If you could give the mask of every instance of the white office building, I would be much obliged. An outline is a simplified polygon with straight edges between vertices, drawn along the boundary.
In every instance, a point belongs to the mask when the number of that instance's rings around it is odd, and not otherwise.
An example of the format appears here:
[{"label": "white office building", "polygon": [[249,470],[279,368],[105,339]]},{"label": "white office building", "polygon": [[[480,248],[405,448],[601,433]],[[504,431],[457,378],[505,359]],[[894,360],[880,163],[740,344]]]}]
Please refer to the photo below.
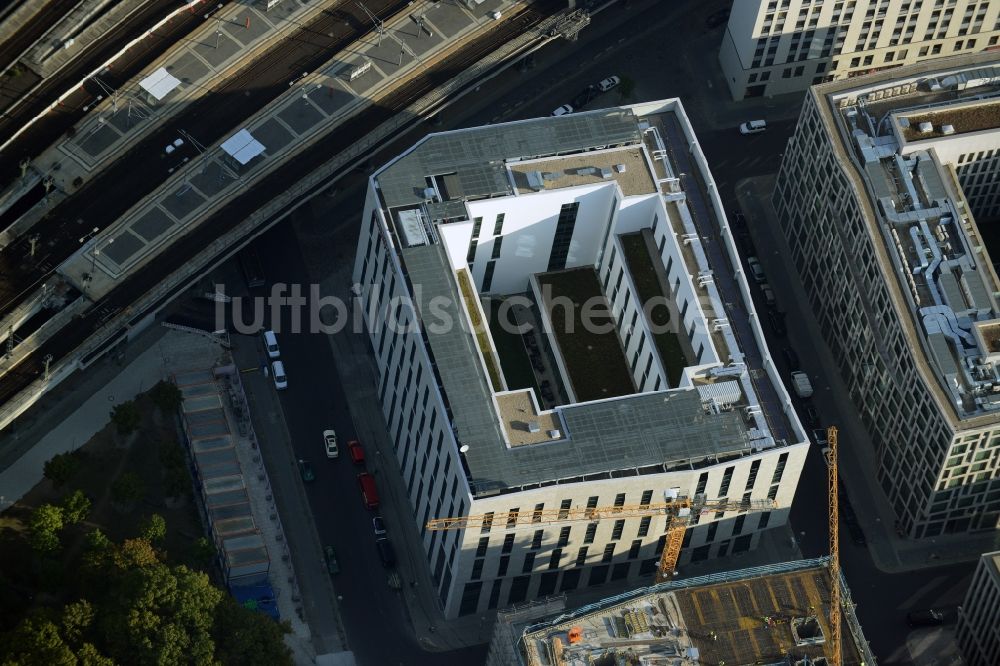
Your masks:
[{"label": "white office building", "polygon": [[994,49],[1000,40],[1000,3],[984,0],[735,0],[720,51],[720,60],[733,98],[759,97],[804,90],[810,85],[847,78],[944,56]]},{"label": "white office building", "polygon": [[[1000,284],[961,181],[960,168],[1000,149],[1000,58],[978,54],[932,61],[855,80],[818,85],[808,92],[795,133],[786,148],[772,201],[819,324],[870,437],[878,465],[875,474],[905,533],[914,538],[997,529],[1000,519]],[[993,210],[999,193],[980,191],[979,208]],[[995,168],[988,179],[998,181]]]},{"label": "white office building", "polygon": [[993,666],[1000,663],[1000,551],[982,554],[963,604],[959,608],[958,621],[956,629],[956,639],[963,655],[965,664],[969,666]]},{"label": "white office building", "polygon": [[[380,374],[378,393],[445,616],[460,616],[618,580],[622,586],[652,579],[665,539],[668,515],[571,521],[557,517],[522,526],[517,518],[534,513],[648,505],[675,497],[740,502],[775,501],[775,510],[693,514],[679,565],[754,548],[763,528],[784,524],[807,450],[806,438],[766,349],[725,216],[689,122],[677,100],[432,134],[374,173],[369,184],[354,276]],[[425,530],[428,519],[493,514],[473,528],[447,531]],[[702,241],[715,233],[721,244]]]}]

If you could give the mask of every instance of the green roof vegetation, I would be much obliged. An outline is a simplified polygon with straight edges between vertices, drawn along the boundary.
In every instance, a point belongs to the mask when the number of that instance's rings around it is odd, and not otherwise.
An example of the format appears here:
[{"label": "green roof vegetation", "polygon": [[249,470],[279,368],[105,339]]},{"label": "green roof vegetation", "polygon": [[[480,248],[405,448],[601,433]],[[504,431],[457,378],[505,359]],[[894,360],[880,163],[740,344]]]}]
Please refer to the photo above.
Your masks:
[{"label": "green roof vegetation", "polygon": [[[628,268],[636,288],[641,303],[647,303],[654,298],[665,298],[645,240],[640,232],[620,236],[619,239]],[[670,387],[676,387],[688,362],[678,336],[673,331],[664,331],[653,334],[655,345],[659,353]],[[671,310],[663,304],[652,308],[648,315],[651,325],[660,331],[670,323]]]},{"label": "green roof vegetation", "polygon": [[524,389],[535,389],[536,395],[540,394],[528,354],[521,336],[510,329],[516,325],[509,307],[505,313],[508,321],[502,324],[499,310],[503,303],[502,299],[492,298],[488,301],[489,311],[490,329],[507,386],[509,390]]},{"label": "green roof vegetation", "polygon": [[481,311],[477,293],[466,270],[459,270],[456,274],[466,308],[473,326],[476,339],[487,369],[492,387],[494,392],[504,391],[499,368],[497,366],[487,331],[487,327],[481,316]]},{"label": "green roof vegetation", "polygon": [[[611,313],[595,272],[590,266],[553,273],[541,274],[536,277],[544,292],[547,284],[551,300],[564,296],[573,302],[572,308],[546,303],[551,324],[577,400],[583,402],[631,394],[635,389]],[[588,305],[588,327],[583,326],[584,304]]]}]

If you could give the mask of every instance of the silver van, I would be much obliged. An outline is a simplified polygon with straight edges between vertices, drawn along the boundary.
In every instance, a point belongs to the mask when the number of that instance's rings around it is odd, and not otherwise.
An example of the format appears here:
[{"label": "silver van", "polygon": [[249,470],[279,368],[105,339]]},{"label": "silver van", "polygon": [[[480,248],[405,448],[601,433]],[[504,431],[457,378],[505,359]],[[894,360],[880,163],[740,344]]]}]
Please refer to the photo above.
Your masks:
[{"label": "silver van", "polygon": [[746,135],[760,133],[765,131],[767,127],[766,121],[762,120],[754,120],[743,123],[739,126],[740,133]]},{"label": "silver van", "polygon": [[276,359],[280,357],[280,350],[274,332],[269,329],[262,330],[262,340],[268,356],[271,359]]}]

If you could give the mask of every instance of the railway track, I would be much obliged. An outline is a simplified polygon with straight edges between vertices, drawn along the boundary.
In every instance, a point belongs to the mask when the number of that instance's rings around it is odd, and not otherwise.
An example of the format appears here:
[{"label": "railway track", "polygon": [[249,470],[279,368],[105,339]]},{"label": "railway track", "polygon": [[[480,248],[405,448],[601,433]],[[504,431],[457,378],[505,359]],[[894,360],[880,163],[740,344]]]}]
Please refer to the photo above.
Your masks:
[{"label": "railway track", "polygon": [[363,136],[425,94],[516,36],[536,25],[564,5],[560,0],[541,0],[506,19],[503,23],[377,100],[365,111],[335,128],[318,141],[208,218],[191,233],[179,238],[153,262],[139,271],[93,306],[89,312],[43,345],[0,379],[0,404],[5,403],[39,377],[43,369],[43,359],[50,353],[53,359],[60,359],[79,347],[110,315],[128,307],[143,294],[150,291],[170,272],[177,269],[214,239],[230,230],[284,189],[287,183],[303,177],[328,160],[330,156],[346,149],[359,137]]}]

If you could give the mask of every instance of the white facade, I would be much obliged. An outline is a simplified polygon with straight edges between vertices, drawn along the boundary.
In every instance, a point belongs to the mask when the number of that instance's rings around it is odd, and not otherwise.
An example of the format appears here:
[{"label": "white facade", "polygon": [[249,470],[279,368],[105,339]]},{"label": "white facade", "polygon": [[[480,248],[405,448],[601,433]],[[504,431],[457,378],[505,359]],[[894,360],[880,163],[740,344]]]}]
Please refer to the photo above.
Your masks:
[{"label": "white facade", "polygon": [[[754,548],[763,529],[784,524],[809,445],[764,346],[765,374],[752,382],[732,331],[710,325],[724,308],[717,288],[706,276],[707,260],[676,177],[657,178],[648,147],[666,155],[659,132],[641,128],[638,117],[679,119],[687,142],[695,140],[678,101],[589,114],[593,118],[616,116],[619,129],[632,127],[636,138],[621,146],[567,154],[487,156],[506,165],[489,175],[509,179],[511,190],[502,196],[466,197],[459,208],[430,196],[422,202],[413,199],[407,177],[424,184],[424,174],[448,171],[420,153],[425,143],[460,137],[462,146],[480,146],[476,132],[530,132],[546,123],[588,122],[586,114],[432,135],[379,171],[370,180],[354,274],[379,371],[378,394],[417,524],[421,527],[426,558],[446,617],[460,616],[612,581],[639,582],[653,576],[664,541],[665,516],[508,527],[508,517],[544,510],[658,503],[674,488],[683,496],[733,501],[773,500],[774,511],[700,515],[686,536],[680,565]],[[591,267],[611,309],[623,356],[635,383],[636,393],[583,404],[562,404],[538,413],[540,398],[528,389],[536,417],[550,423],[532,444],[512,444],[515,424],[505,406],[516,391],[501,391],[487,370],[497,346],[487,329],[483,342],[467,331],[484,312],[470,314],[459,276],[468,268],[478,294],[498,297],[528,293],[533,275],[576,267]],[[640,234],[675,306],[681,347],[690,361],[671,383],[624,256],[623,236]],[[593,433],[581,425],[581,413],[643,413],[652,398],[667,403],[674,391],[702,406],[679,426],[677,445],[652,424],[628,433],[598,422]],[[425,530],[429,518],[495,514],[489,527],[446,531]],[[738,388],[739,405],[704,402],[696,387],[721,382]],[[613,435],[635,442],[633,451],[613,461],[596,442]],[[765,420],[757,388],[765,383],[773,394],[771,421]],[[704,449],[681,446],[680,439],[703,430]],[[734,248],[719,200],[713,202],[730,246]],[[740,297],[752,312],[746,282],[738,271]],[[540,187],[536,170],[552,174],[549,187]],[[751,340],[760,345],[764,339],[754,317]],[[445,319],[461,320],[463,330],[445,329]],[[458,384],[455,363],[472,370]],[[602,175],[580,163],[608,164]],[[688,254],[681,253],[681,236],[690,237]],[[497,188],[477,172],[478,183]],[[664,156],[661,171],[674,172]],[[701,178],[712,178],[700,161]],[[608,451],[622,444],[608,439]]]},{"label": "white facade", "polygon": [[1000,4],[985,0],[746,0],[735,0],[720,51],[720,61],[733,98],[767,96],[803,90],[812,84],[846,78],[943,56],[987,50],[997,46],[1000,35]]},{"label": "white facade", "polygon": [[[1000,523],[1000,414],[994,409],[993,388],[977,385],[994,358],[991,346],[976,332],[996,321],[998,282],[975,220],[948,165],[942,165],[935,150],[925,151],[922,140],[900,143],[899,118],[921,115],[928,99],[915,83],[939,75],[929,63],[863,80],[857,88],[845,82],[815,86],[807,95],[797,128],[785,152],[772,201],[820,327],[873,444],[878,467],[873,471],[898,519],[898,528],[916,539],[945,534],[996,530]],[[894,107],[878,134],[868,134],[881,123],[868,123],[864,104],[891,98]],[[958,64],[975,71],[996,65],[981,55],[941,62],[948,73]],[[936,325],[938,314],[952,322],[942,327]],[[946,114],[947,104],[935,109]]]},{"label": "white facade", "polygon": [[992,666],[1000,662],[1000,552],[983,554],[975,571],[963,604],[959,609],[958,622],[956,629],[956,639],[962,652],[964,662],[970,666]]}]

